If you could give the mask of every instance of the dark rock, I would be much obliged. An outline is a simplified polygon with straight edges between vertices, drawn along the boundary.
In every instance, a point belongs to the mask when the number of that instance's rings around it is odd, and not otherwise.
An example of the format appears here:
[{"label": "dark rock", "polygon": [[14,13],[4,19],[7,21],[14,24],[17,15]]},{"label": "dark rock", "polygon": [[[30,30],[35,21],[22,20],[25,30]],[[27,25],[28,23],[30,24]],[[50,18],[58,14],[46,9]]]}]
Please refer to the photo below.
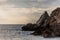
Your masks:
[{"label": "dark rock", "polygon": [[36,25],[37,23],[37,27],[34,33],[31,34],[36,35],[42,35],[43,31],[48,28],[49,28],[49,23],[48,25],[49,21],[48,23],[49,16],[47,12],[45,10],[45,12],[40,18],[37,22]]},{"label": "dark rock", "polygon": [[46,10],[42,16],[41,14],[41,16],[37,22],[35,23],[39,26],[43,25],[46,19],[50,17],[49,16]]},{"label": "dark rock", "polygon": [[23,26],[22,29],[24,31],[34,31],[35,27],[33,27],[37,24],[28,23],[28,24]]}]

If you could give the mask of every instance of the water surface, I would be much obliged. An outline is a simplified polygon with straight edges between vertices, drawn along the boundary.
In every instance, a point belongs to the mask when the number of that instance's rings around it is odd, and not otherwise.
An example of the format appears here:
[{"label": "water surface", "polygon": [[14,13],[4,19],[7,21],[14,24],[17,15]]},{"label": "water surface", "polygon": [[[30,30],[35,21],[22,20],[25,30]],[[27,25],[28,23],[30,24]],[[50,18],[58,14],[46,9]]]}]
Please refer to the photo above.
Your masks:
[{"label": "water surface", "polygon": [[41,36],[37,36],[31,35],[29,34],[35,31],[21,31],[22,29],[20,28],[24,25],[19,25],[21,24],[17,25],[16,24],[14,25],[10,24],[12,25],[0,25],[0,40],[60,40],[60,38],[44,38]]}]

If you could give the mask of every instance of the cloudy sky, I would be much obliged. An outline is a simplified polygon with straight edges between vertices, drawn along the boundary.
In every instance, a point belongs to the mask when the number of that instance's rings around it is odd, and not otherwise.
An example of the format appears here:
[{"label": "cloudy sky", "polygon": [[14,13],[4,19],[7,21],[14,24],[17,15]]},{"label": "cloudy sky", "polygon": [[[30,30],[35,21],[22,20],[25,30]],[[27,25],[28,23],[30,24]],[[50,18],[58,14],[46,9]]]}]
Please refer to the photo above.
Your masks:
[{"label": "cloudy sky", "polygon": [[60,0],[0,0],[0,24],[25,24],[31,22],[29,23],[33,23],[36,22],[46,9],[47,12],[48,10],[49,15],[53,9],[54,10],[56,7],[60,7]]}]

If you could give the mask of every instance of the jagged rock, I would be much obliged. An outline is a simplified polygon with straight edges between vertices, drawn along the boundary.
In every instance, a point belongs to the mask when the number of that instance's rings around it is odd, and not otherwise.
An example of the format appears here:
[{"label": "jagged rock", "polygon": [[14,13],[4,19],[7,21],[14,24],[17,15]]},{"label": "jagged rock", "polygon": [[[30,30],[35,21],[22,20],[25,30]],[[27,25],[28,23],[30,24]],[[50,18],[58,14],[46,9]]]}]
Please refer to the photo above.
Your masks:
[{"label": "jagged rock", "polygon": [[46,19],[50,17],[49,16],[46,10],[42,16],[41,14],[41,16],[37,22],[35,23],[39,26],[43,25]]},{"label": "jagged rock", "polygon": [[45,10],[45,12],[40,18],[37,22],[37,27],[35,32],[31,34],[36,35],[42,35],[42,34],[44,30],[49,28],[49,24],[48,26],[49,20],[48,22],[49,16],[48,14]]}]

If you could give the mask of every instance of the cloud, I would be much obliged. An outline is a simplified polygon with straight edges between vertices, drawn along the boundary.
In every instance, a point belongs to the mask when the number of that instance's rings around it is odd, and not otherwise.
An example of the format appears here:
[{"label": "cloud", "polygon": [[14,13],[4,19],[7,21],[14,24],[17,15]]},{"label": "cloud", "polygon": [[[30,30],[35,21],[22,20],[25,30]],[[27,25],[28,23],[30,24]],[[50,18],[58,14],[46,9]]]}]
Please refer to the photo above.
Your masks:
[{"label": "cloud", "polygon": [[[60,5],[60,1],[58,0],[8,0],[8,3],[11,4],[15,5],[15,7],[19,7],[23,8],[21,7],[25,8],[23,7],[27,8],[34,7],[41,8],[45,8],[53,6],[56,6],[58,2]],[[56,3],[55,5],[53,4]]]},{"label": "cloud", "polygon": [[22,24],[29,23],[35,23],[43,13],[45,10],[50,11],[48,10],[53,10],[54,8],[53,9],[51,8],[43,9],[45,8],[41,9],[43,8],[37,8],[31,7],[33,8],[0,8],[0,23],[2,24],[6,23],[4,24],[8,23],[9,25],[10,23],[14,24],[18,24],[18,23]]},{"label": "cloud", "polygon": [[[56,0],[0,0],[0,24],[18,24],[19,22],[20,24],[25,24],[25,23],[28,23],[31,22],[31,23],[35,23],[43,13],[45,10],[48,11],[50,13],[53,9],[55,9],[57,6],[55,6],[58,5],[56,4],[58,2],[59,3],[58,1],[56,2]],[[56,3],[55,2],[56,2]],[[54,4],[55,3],[55,4]],[[54,4],[54,5],[53,4]],[[55,4],[56,4],[56,5]],[[59,6],[59,5],[58,6]],[[53,7],[52,7],[53,6]]]}]

